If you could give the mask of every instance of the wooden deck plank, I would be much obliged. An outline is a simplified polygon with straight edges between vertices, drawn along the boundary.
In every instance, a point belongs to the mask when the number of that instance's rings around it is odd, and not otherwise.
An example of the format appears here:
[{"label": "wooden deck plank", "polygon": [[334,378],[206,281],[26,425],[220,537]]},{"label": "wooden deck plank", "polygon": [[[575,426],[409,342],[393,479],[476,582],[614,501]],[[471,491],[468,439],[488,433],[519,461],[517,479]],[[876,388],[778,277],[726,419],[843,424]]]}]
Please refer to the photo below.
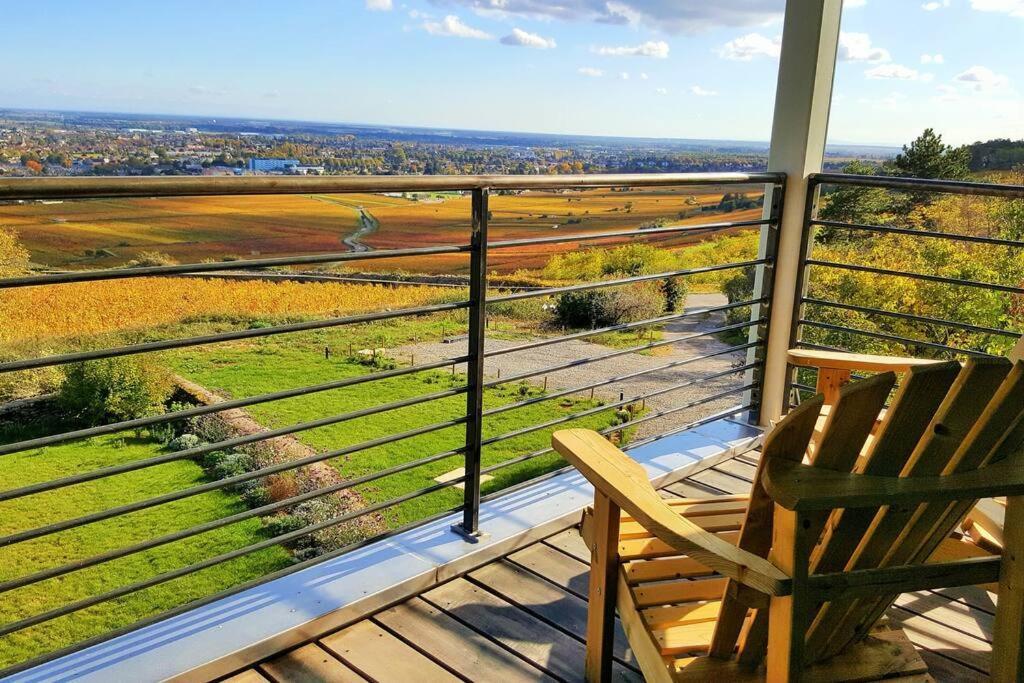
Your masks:
[{"label": "wooden deck plank", "polygon": [[[585,649],[581,642],[494,594],[464,579],[456,579],[424,593],[424,599],[466,624],[524,656],[556,677],[568,680],[579,680],[583,672]],[[613,665],[612,675],[615,680],[628,681],[640,681],[640,675],[616,662]]]},{"label": "wooden deck plank", "polygon": [[[498,596],[569,633],[586,643],[587,601],[507,561],[491,563],[469,574],[470,578]],[[616,618],[615,631],[612,652],[615,659],[631,668],[638,670],[636,663],[621,625]]]},{"label": "wooden deck plank", "polygon": [[407,641],[413,643],[435,661],[442,661],[460,675],[470,680],[500,680],[506,683],[555,680],[536,667],[508,651],[496,643],[419,598],[415,598],[377,614],[374,620]]},{"label": "wooden deck plank", "polygon": [[439,681],[459,681],[459,679],[441,666],[378,625],[369,620],[363,620],[319,640],[319,644],[343,660],[346,664],[366,677],[376,681],[405,681],[412,680]]},{"label": "wooden deck plank", "polygon": [[589,565],[585,562],[543,543],[537,543],[508,556],[509,560],[539,575],[586,601],[589,591],[588,577]]},{"label": "wooden deck plank", "polygon": [[[584,646],[580,638],[585,606],[590,553],[575,527],[521,549],[502,560],[472,572],[472,580],[457,579],[361,622],[392,639],[388,644],[423,665],[410,672],[394,673],[395,654],[382,653],[380,634],[375,636],[374,647],[365,649],[386,671],[373,670],[383,682],[395,680],[436,680],[430,675],[440,670],[440,680],[452,680],[451,673],[437,666],[442,661],[460,676],[470,680],[579,680],[583,670]],[[903,595],[888,613],[894,624],[903,626],[929,666],[931,676],[938,681],[985,681],[991,655],[990,641],[996,595],[974,586],[926,591]],[[759,453],[749,453],[667,487],[673,497],[702,498],[750,492],[746,477],[753,473]],[[347,669],[354,678],[315,676],[317,665],[346,665],[323,649],[318,662],[316,644],[304,647],[314,649],[300,656],[310,660],[287,676],[281,662],[290,654],[295,668],[294,650],[228,679],[232,683],[255,683],[324,680],[362,680],[359,665],[339,653],[338,657],[354,667]],[[614,674],[617,680],[639,680],[639,675],[616,660]],[[624,645],[616,644],[617,659],[626,657]]]},{"label": "wooden deck plank", "polygon": [[260,669],[276,683],[318,683],[324,681],[337,681],[343,683],[360,683],[365,679],[316,644],[309,644],[279,656],[260,665]]}]

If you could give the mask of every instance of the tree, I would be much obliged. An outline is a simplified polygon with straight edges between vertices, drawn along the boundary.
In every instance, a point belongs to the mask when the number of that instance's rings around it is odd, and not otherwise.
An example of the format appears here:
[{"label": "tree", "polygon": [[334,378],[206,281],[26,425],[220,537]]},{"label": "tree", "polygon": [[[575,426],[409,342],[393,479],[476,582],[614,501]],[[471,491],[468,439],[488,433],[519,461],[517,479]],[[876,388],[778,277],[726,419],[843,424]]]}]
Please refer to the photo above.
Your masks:
[{"label": "tree", "polygon": [[886,168],[893,175],[915,178],[961,180],[968,178],[970,174],[971,151],[967,146],[955,147],[943,144],[941,135],[936,134],[933,129],[928,128],[908,146],[904,145],[901,152]]},{"label": "tree", "polygon": [[29,253],[19,242],[17,232],[12,229],[0,227],[0,277],[12,277],[24,274],[29,268]]},{"label": "tree", "polygon": [[[891,207],[891,196],[884,189],[844,186],[838,186],[825,194],[818,214],[821,219],[852,223],[877,225],[887,223],[886,216]],[[842,239],[853,239],[857,235],[851,231],[830,227],[820,227],[817,237],[822,242],[827,243]],[[843,168],[843,173],[857,175],[875,175],[877,170],[876,166],[860,161],[852,161]]]}]

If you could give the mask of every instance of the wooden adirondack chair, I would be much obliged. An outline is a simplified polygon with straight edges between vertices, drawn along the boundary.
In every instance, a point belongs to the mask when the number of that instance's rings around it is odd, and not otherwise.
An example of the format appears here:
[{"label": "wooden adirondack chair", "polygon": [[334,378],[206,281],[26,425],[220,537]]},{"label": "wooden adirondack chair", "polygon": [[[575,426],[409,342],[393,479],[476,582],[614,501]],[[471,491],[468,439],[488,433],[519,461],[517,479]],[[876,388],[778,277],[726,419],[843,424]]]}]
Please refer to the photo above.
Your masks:
[{"label": "wooden adirondack chair", "polygon": [[[615,607],[645,677],[650,681],[816,680],[833,681],[923,676],[927,668],[902,631],[878,622],[899,593],[945,586],[999,583],[992,675],[998,681],[1021,680],[1024,633],[1024,433],[1024,362],[1012,367],[1006,359],[979,359],[911,367],[864,458],[860,452],[896,380],[891,371],[841,387],[810,464],[803,462],[824,399],[819,395],[796,408],[768,434],[750,495],[666,501],[651,487],[644,469],[596,433],[578,429],[555,432],[552,443],[595,487],[594,507],[584,515],[583,534],[592,550],[586,669],[587,680],[603,681],[609,678]],[[999,559],[949,535],[978,498],[1009,494],[1007,550]]]},{"label": "wooden adirondack chair", "polygon": [[[943,362],[934,360],[908,357],[891,357],[812,349],[790,349],[788,356],[788,363],[795,367],[813,368],[817,370],[816,391],[824,396],[823,415],[820,419],[810,447],[812,452],[827,414],[838,395],[839,389],[850,381],[853,373],[893,371],[899,375],[905,374],[912,367]],[[998,552],[1002,549],[1005,514],[1005,499],[981,499],[963,521],[963,532],[981,547]],[[1024,358],[1024,337],[1022,337],[1007,356],[1012,363]]]}]

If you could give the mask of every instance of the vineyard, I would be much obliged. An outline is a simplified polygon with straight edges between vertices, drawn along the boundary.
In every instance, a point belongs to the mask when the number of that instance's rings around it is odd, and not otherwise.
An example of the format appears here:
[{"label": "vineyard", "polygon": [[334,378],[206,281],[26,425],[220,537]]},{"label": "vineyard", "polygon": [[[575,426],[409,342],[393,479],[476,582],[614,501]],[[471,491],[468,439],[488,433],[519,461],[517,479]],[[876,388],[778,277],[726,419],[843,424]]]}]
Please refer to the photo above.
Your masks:
[{"label": "vineyard", "polygon": [[0,318],[6,322],[0,329],[0,348],[51,344],[56,340],[138,331],[190,321],[221,319],[233,321],[349,314],[392,308],[408,308],[446,300],[456,300],[464,295],[457,289],[424,286],[392,287],[371,284],[275,282],[261,280],[237,281],[208,278],[157,278],[153,277],[5,290],[0,294]]},{"label": "vineyard", "polygon": [[[33,202],[0,206],[0,226],[16,230],[35,264],[61,268],[104,268],[123,265],[153,250],[181,262],[348,251],[342,240],[360,229],[362,211],[372,215],[379,227],[361,241],[374,249],[466,243],[469,237],[470,197],[459,193],[399,196],[376,194],[232,196]],[[724,192],[714,188],[693,191],[667,188],[636,190],[536,191],[505,195],[495,194],[490,199],[490,235],[492,240],[547,236],[565,232],[604,232],[665,224],[693,224],[719,220],[760,219],[761,210],[752,206],[760,193],[751,193],[739,205],[723,202]],[[552,254],[573,250],[577,245],[567,243],[493,252],[488,267],[499,272],[541,267]],[[376,262],[374,268],[436,273],[466,272],[469,263],[464,254]],[[694,241],[693,236],[653,236],[650,241],[661,246],[681,245]]]}]

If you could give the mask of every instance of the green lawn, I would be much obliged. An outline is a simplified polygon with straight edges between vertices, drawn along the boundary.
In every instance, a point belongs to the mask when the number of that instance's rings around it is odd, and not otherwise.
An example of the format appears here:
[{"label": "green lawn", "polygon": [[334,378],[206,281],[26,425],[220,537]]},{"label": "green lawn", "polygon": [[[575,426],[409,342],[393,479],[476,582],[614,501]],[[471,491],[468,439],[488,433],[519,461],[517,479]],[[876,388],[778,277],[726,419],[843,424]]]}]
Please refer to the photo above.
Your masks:
[{"label": "green lawn", "polygon": [[[291,559],[283,549],[271,548],[105,603],[0,638],[0,668],[31,657],[134,622],[142,618],[286,566]],[[246,508],[235,496],[215,491],[136,513],[0,548],[0,581],[87,557],[238,512]],[[195,537],[6,593],[0,603],[0,624],[9,622],[88,597],[264,539],[259,520],[251,519]],[[203,470],[191,461],[175,462],[28,497],[0,503],[0,533],[7,534],[205,482]],[[162,450],[160,445],[148,439],[125,435],[112,435],[0,457],[0,490],[151,456]],[[0,441],[8,442],[35,435],[32,431],[9,429],[0,433]]]},{"label": "green lawn", "polygon": [[[322,337],[315,342],[267,340],[214,350],[181,352],[170,364],[191,380],[235,398],[364,374],[372,370],[342,357],[324,358]],[[465,376],[447,371],[430,371],[249,407],[249,412],[267,427],[280,427],[444,390],[465,383]],[[456,418],[465,413],[465,395],[457,395],[423,404],[402,408],[296,434],[298,438],[318,451],[335,450],[374,438]],[[460,425],[348,455],[331,461],[345,477],[359,476],[462,446],[466,429]],[[587,400],[553,399],[485,418],[484,439],[532,425],[536,425],[598,405]],[[357,487],[357,491],[370,503],[382,501],[435,484],[434,477],[462,466],[461,454]],[[391,526],[413,521],[461,503],[462,491],[447,489],[388,509],[384,515]],[[484,447],[483,462],[485,467],[548,446],[553,427]],[[563,462],[555,456],[547,455],[495,471],[483,488],[484,494],[551,470]],[[539,396],[539,388],[512,383],[486,391],[485,409]],[[571,426],[603,427],[612,423],[612,409],[572,422]]]},{"label": "green lawn", "polygon": [[[378,341],[387,346],[457,332],[458,320],[447,317],[272,338],[165,353],[159,356],[178,372],[206,386],[236,397],[313,384],[374,371],[346,358],[349,339],[357,350]],[[286,566],[292,560],[286,550],[273,548],[19,631],[0,639],[0,668],[74,643]],[[0,581],[81,559],[242,511],[246,506],[232,493],[216,491],[0,549]],[[0,623],[8,623],[199,561],[267,538],[258,519],[250,519],[225,528],[6,593],[0,603]],[[0,504],[0,534],[7,534],[197,485],[207,480],[201,468],[191,461],[182,460]],[[163,447],[145,433],[105,436],[0,457],[0,490],[154,456]],[[466,377],[446,371],[432,371],[251,407],[251,414],[268,427],[284,426],[463,385]],[[301,440],[318,450],[336,449],[388,434],[455,418],[465,412],[464,394],[297,434]],[[459,447],[464,443],[464,426],[458,426],[349,455],[331,462],[346,477],[358,476]],[[487,438],[597,406],[591,401],[554,399],[486,418],[483,435]],[[383,501],[434,484],[434,477],[463,465],[460,455],[360,486],[357,490],[368,503]],[[463,493],[453,487],[384,510],[385,523],[392,528],[461,504]],[[483,457],[485,467],[548,446],[552,427],[485,447]],[[543,473],[563,464],[556,456],[548,455],[497,470],[484,486],[485,494]],[[541,395],[536,386],[507,384],[485,394],[486,409]],[[64,430],[67,426],[37,425],[0,428],[0,444]],[[612,423],[613,411],[607,410],[569,424],[599,428]],[[330,360],[324,357],[324,346],[332,349]]]}]

